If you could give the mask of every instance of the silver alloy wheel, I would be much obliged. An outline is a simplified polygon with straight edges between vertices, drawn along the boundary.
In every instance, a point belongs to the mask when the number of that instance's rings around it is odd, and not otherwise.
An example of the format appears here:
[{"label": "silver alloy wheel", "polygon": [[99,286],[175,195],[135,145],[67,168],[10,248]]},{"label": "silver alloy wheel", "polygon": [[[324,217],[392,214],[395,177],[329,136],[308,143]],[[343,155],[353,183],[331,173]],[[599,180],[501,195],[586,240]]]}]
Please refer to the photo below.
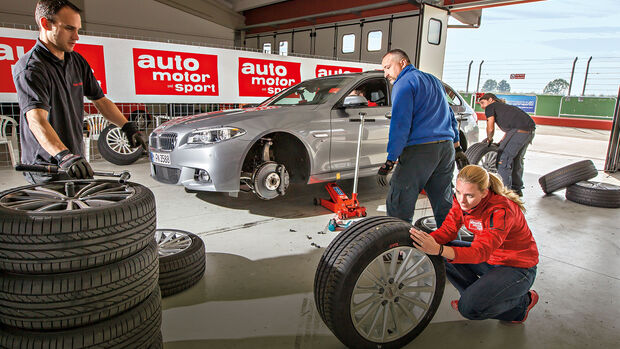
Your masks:
[{"label": "silver alloy wheel", "polygon": [[192,242],[191,237],[185,232],[179,230],[175,230],[157,229],[155,233],[155,239],[159,247],[159,256],[162,257],[168,256],[180,253],[185,250],[189,248]]},{"label": "silver alloy wheel", "polygon": [[406,335],[420,323],[431,306],[437,286],[436,273],[432,262],[426,254],[412,247],[406,246],[400,246],[386,251],[378,256],[364,269],[357,281],[351,297],[350,313],[353,324],[358,333],[367,340],[377,343],[384,343],[396,340]]},{"label": "silver alloy wheel", "polygon": [[108,181],[84,180],[77,180],[75,181],[67,181],[55,182],[47,184],[29,186],[16,191],[10,192],[0,197],[0,205],[7,208],[24,211],[40,212],[59,211],[67,211],[80,210],[105,206],[112,205],[134,196],[135,190],[131,185]]},{"label": "silver alloy wheel", "polygon": [[480,159],[479,164],[481,166],[488,171],[493,173],[497,173],[497,161],[498,161],[497,157],[498,153],[496,151],[492,151],[487,153]]},{"label": "silver alloy wheel", "polygon": [[110,130],[107,134],[106,138],[106,142],[113,151],[120,154],[131,154],[139,149],[137,148],[131,148],[128,139],[124,133],[120,128],[116,127]]},{"label": "silver alloy wheel", "polygon": [[[421,223],[426,227],[431,230],[436,230],[437,228],[436,222],[434,217],[430,216],[432,217],[427,217],[423,218]],[[462,239],[465,236],[472,236],[472,238],[474,234],[468,230],[467,230],[464,226],[459,229],[459,234]]]}]

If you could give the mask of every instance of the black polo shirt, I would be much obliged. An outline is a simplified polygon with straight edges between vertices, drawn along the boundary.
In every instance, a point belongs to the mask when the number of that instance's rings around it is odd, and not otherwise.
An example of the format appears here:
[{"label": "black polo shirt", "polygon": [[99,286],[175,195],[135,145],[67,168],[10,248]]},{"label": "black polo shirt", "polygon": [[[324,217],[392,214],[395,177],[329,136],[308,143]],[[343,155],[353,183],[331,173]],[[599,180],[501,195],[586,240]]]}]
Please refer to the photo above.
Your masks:
[{"label": "black polo shirt", "polygon": [[495,122],[503,132],[507,132],[510,130],[515,129],[527,131],[535,131],[535,122],[528,114],[518,107],[496,101],[488,105],[485,110],[485,114],[487,118],[491,117],[495,117]]},{"label": "black polo shirt", "polygon": [[93,101],[104,97],[102,90],[86,60],[78,52],[65,52],[63,61],[57,58],[37,39],[36,45],[17,61],[13,70],[13,76],[20,108],[21,161],[25,164],[57,164],[52,154],[48,154],[41,146],[29,128],[25,114],[32,109],[43,109],[48,111],[48,120],[60,139],[70,152],[84,156],[83,131],[84,95]]}]

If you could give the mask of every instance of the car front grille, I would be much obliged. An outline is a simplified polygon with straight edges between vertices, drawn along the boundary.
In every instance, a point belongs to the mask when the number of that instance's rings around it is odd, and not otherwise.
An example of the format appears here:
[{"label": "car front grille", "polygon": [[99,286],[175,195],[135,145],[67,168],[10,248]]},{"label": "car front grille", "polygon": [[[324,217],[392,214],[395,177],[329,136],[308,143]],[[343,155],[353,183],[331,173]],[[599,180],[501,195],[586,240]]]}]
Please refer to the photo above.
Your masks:
[{"label": "car front grille", "polygon": [[177,140],[177,133],[163,133],[159,134],[153,133],[150,135],[149,142],[150,146],[158,150],[171,151],[175,148]]},{"label": "car front grille", "polygon": [[153,165],[154,169],[155,179],[161,182],[168,184],[175,184],[179,181],[181,170],[179,169],[166,167],[157,165]]}]

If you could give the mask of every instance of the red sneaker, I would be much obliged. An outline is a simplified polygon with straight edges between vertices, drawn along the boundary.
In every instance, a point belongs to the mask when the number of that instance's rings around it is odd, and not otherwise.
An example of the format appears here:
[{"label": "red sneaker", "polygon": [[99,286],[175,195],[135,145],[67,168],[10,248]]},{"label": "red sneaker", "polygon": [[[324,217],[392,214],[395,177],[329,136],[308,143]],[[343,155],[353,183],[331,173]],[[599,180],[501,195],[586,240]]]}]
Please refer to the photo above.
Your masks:
[{"label": "red sneaker", "polygon": [[458,302],[460,301],[456,300],[452,300],[451,303],[450,302],[452,308],[458,312],[459,311],[458,308]]},{"label": "red sneaker", "polygon": [[539,297],[538,293],[534,290],[531,290],[527,293],[529,293],[531,299],[530,303],[527,308],[526,313],[523,319],[519,321],[511,321],[511,323],[519,324],[525,322],[529,314],[529,311],[538,303]]}]

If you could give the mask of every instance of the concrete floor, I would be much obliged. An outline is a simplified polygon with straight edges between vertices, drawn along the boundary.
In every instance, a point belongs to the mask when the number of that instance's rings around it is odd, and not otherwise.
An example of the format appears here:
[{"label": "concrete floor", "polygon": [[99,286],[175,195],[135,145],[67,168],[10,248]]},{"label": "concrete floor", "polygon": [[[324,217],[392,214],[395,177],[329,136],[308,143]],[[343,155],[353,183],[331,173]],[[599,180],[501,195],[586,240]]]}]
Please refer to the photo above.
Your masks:
[{"label": "concrete floor", "polygon": [[[332,215],[327,210],[312,205],[313,197],[328,197],[322,185],[293,186],[286,197],[264,202],[251,194],[242,194],[236,199],[217,193],[188,194],[182,188],[159,183],[148,177],[148,160],[142,159],[138,163],[123,167],[130,170],[135,181],[149,187],[157,198],[158,227],[188,230],[197,234],[205,241],[207,253],[207,274],[197,285],[182,293],[164,299],[162,332],[166,348],[343,348],[322,322],[313,302],[313,280],[317,264],[324,249],[336,235],[325,228]],[[540,176],[560,167],[582,159],[592,159],[599,170],[603,167],[610,132],[603,131],[540,126],[526,157],[524,198],[527,210],[526,215],[541,253],[535,288],[541,296],[539,304],[533,309],[526,323],[519,325],[504,325],[495,320],[475,321],[466,320],[450,308],[449,301],[458,298],[456,290],[448,283],[439,309],[430,326],[406,348],[559,348],[619,348],[620,339],[620,210],[584,206],[565,200],[563,191],[545,197],[537,182]],[[359,197],[371,215],[385,215],[381,210],[387,190],[376,185],[374,177],[360,180]],[[3,168],[0,172],[0,190],[25,184],[19,173]],[[415,218],[431,214],[427,199],[418,202]],[[596,180],[620,184],[620,174],[610,176],[601,172]],[[123,168],[102,161],[92,163],[99,170],[119,170]],[[343,181],[340,185],[349,193],[353,181]]]}]

